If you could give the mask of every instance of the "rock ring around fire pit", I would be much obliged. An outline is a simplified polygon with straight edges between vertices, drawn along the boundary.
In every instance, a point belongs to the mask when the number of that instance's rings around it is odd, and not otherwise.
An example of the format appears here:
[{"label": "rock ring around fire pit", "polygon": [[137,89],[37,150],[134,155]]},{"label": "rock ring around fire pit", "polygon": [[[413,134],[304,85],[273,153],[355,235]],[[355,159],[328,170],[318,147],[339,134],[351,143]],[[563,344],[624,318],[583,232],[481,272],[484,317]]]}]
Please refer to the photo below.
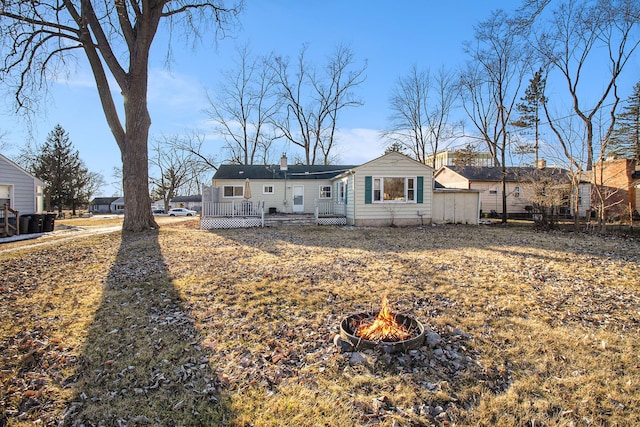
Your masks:
[{"label": "rock ring around fire pit", "polygon": [[356,334],[353,326],[358,324],[364,319],[368,319],[375,318],[379,312],[366,312],[353,314],[343,319],[340,325],[340,333],[339,337],[343,342],[357,351],[367,349],[378,349],[386,353],[397,353],[404,352],[421,347],[424,341],[425,333],[424,326],[417,320],[411,317],[400,314],[394,314],[395,321],[405,327],[412,334],[409,338],[401,340],[391,341],[375,341],[364,339]]}]

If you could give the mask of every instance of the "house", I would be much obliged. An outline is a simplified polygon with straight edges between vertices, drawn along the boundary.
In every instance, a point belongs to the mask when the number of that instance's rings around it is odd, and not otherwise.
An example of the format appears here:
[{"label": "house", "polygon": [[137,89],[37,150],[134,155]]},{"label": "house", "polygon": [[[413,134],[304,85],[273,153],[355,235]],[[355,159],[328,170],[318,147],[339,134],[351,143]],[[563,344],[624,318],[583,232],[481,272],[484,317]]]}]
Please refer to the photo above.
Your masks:
[{"label": "house", "polygon": [[588,176],[593,185],[592,198],[592,205],[596,206],[602,202],[598,200],[602,197],[606,211],[605,216],[609,218],[620,217],[627,217],[632,212],[640,213],[640,204],[638,198],[638,190],[640,183],[640,166],[634,160],[610,158],[602,162],[597,163],[592,171],[587,171]]},{"label": "house", "polygon": [[[552,189],[557,199],[556,207],[563,213],[570,213],[572,209],[570,204],[571,186],[571,176],[565,169],[544,166],[536,168],[532,167],[506,167],[506,176],[507,212],[510,217],[529,217],[535,200],[542,193],[549,192],[550,198]],[[480,205],[481,215],[502,215],[502,176],[503,172],[501,167],[451,166],[444,166],[435,173],[435,179],[447,188],[474,189],[480,191]],[[590,209],[589,196],[589,184],[581,182],[578,187],[579,214],[584,217]]]},{"label": "house", "polygon": [[43,191],[44,183],[31,175],[5,156],[0,153],[0,207],[7,206],[21,214],[29,214],[42,213],[44,209],[44,200]]},{"label": "house", "polygon": [[219,194],[214,201],[227,202],[234,200],[241,201],[245,199],[247,187],[245,186],[247,178],[250,183],[249,189],[251,193],[251,199],[259,199],[263,201],[266,209],[271,213],[313,213],[315,209],[314,200],[333,200],[334,196],[332,184],[332,179],[338,175],[353,168],[355,166],[335,165],[287,165],[286,155],[282,157],[280,165],[221,165],[213,176],[213,187],[220,189]]},{"label": "house", "polygon": [[119,199],[119,197],[95,197],[91,202],[89,206],[89,212],[96,214],[103,214],[112,213],[112,206],[111,206],[113,202]]},{"label": "house", "polygon": [[202,210],[202,195],[189,195],[187,196],[177,196],[171,199],[169,203],[170,208],[185,208],[199,212]]},{"label": "house", "polygon": [[124,201],[124,197],[118,197],[110,203],[110,209],[111,213],[115,213],[120,214],[124,213],[125,206]]},{"label": "house", "polygon": [[[457,194],[458,216],[456,222],[478,223],[478,191],[449,190],[435,195],[433,177],[434,169],[401,153],[391,152],[361,165],[288,165],[284,155],[279,165],[221,165],[213,178],[213,187],[203,191],[203,203],[202,228],[213,226],[210,218],[231,215],[240,217],[247,212],[255,212],[256,207],[240,208],[243,204],[255,200],[259,201],[264,212],[295,214],[315,214],[319,223],[344,224],[358,226],[402,226],[428,224],[433,221],[433,199],[443,200]],[[450,222],[451,216],[446,213],[438,216],[445,222]],[[235,206],[231,210],[222,208],[223,204]],[[462,203],[472,206],[464,210]],[[322,215],[328,222],[319,222]]]},{"label": "house", "polygon": [[30,219],[27,215],[41,214],[44,209],[44,200],[43,191],[44,183],[31,175],[15,163],[0,153],[0,236],[19,234],[28,230]]}]

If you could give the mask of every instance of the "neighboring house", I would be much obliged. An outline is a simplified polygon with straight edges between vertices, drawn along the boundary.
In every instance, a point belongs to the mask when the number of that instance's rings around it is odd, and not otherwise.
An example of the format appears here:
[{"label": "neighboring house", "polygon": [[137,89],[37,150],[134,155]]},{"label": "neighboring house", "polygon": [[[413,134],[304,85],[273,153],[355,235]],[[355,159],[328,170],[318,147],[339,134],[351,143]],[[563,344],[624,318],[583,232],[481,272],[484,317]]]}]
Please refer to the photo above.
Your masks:
[{"label": "neighboring house", "polygon": [[[191,195],[189,196],[177,196],[171,199],[169,203],[170,208],[185,208],[199,212],[202,210],[202,195]],[[160,208],[164,208],[163,204]]]},{"label": "neighboring house", "polygon": [[96,214],[101,214],[112,213],[111,206],[113,202],[119,199],[119,197],[95,197],[91,202],[89,206],[89,212]]},{"label": "neighboring house", "polygon": [[124,203],[124,198],[122,197],[118,197],[110,203],[110,209],[111,213],[115,213],[120,214],[124,213],[125,206]]},{"label": "neighboring house", "polygon": [[[507,212],[509,216],[526,216],[530,214],[532,204],[537,192],[542,191],[535,183],[545,182],[555,189],[560,189],[565,194],[564,201],[559,207],[562,213],[571,213],[570,201],[571,181],[569,172],[560,168],[506,167],[506,176]],[[480,206],[481,214],[492,215],[502,215],[502,167],[448,166],[444,166],[435,173],[435,179],[447,188],[472,189],[480,191]],[[584,197],[589,194],[589,183],[580,183],[578,188],[579,194],[579,216],[585,216],[590,209],[589,197]]]},{"label": "neighboring house", "polygon": [[40,213],[44,212],[44,198],[43,191],[44,183],[31,175],[5,156],[0,153],[0,207],[7,206],[16,211],[21,215]]},{"label": "neighboring house", "polygon": [[[221,165],[213,178],[213,188],[205,190],[206,202],[224,203],[260,200],[264,205],[264,209],[270,213],[312,213],[322,210],[343,217],[347,225],[364,226],[413,225],[428,224],[433,221],[433,199],[452,199],[456,193],[460,195],[457,199],[458,218],[438,211],[439,222],[460,222],[478,224],[478,193],[474,191],[444,190],[434,197],[433,168],[396,152],[391,152],[362,165],[287,165],[284,155],[280,165]],[[203,225],[209,210],[203,209]],[[471,206],[463,209],[462,204]]]},{"label": "neighboring house", "polygon": [[638,187],[640,184],[640,171],[636,169],[639,167],[634,160],[626,159],[607,159],[606,161],[597,163],[592,171],[587,171],[587,175],[593,184],[592,199],[591,203],[594,207],[600,204],[597,192],[601,193],[603,199],[606,212],[604,216],[608,218],[619,217],[628,217],[629,213],[634,211],[640,213],[640,204],[638,200]]}]

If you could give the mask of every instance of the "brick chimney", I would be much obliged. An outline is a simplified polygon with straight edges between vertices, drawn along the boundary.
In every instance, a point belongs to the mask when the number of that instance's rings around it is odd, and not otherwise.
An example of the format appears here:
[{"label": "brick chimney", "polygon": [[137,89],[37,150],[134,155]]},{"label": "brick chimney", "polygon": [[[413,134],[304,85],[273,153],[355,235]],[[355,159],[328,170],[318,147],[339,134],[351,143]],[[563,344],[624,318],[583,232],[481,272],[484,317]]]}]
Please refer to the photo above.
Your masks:
[{"label": "brick chimney", "polygon": [[283,153],[283,154],[280,160],[280,170],[282,171],[286,171],[288,170],[287,159],[286,153]]},{"label": "brick chimney", "polygon": [[538,169],[542,169],[546,168],[546,160],[542,158],[540,160],[539,158],[537,165],[536,165]]}]

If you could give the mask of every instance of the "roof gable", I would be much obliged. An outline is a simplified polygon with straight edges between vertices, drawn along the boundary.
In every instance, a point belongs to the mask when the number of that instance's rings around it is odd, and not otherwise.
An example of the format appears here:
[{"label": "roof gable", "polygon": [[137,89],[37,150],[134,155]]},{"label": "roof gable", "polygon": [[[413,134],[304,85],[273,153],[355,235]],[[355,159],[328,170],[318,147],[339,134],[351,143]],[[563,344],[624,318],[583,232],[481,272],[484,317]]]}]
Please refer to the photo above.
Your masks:
[{"label": "roof gable", "polygon": [[21,173],[25,175],[34,180],[35,184],[43,186],[44,182],[30,174],[17,164],[10,159],[5,156],[1,154],[0,155],[0,160],[4,161],[9,165],[17,170]]},{"label": "roof gable", "polygon": [[391,159],[395,158],[396,160],[412,162],[422,167],[429,169],[433,171],[432,167],[416,160],[413,158],[398,152],[392,151],[382,155],[359,166],[355,167],[356,170],[360,168],[368,166],[372,164],[380,161],[384,159]]}]

